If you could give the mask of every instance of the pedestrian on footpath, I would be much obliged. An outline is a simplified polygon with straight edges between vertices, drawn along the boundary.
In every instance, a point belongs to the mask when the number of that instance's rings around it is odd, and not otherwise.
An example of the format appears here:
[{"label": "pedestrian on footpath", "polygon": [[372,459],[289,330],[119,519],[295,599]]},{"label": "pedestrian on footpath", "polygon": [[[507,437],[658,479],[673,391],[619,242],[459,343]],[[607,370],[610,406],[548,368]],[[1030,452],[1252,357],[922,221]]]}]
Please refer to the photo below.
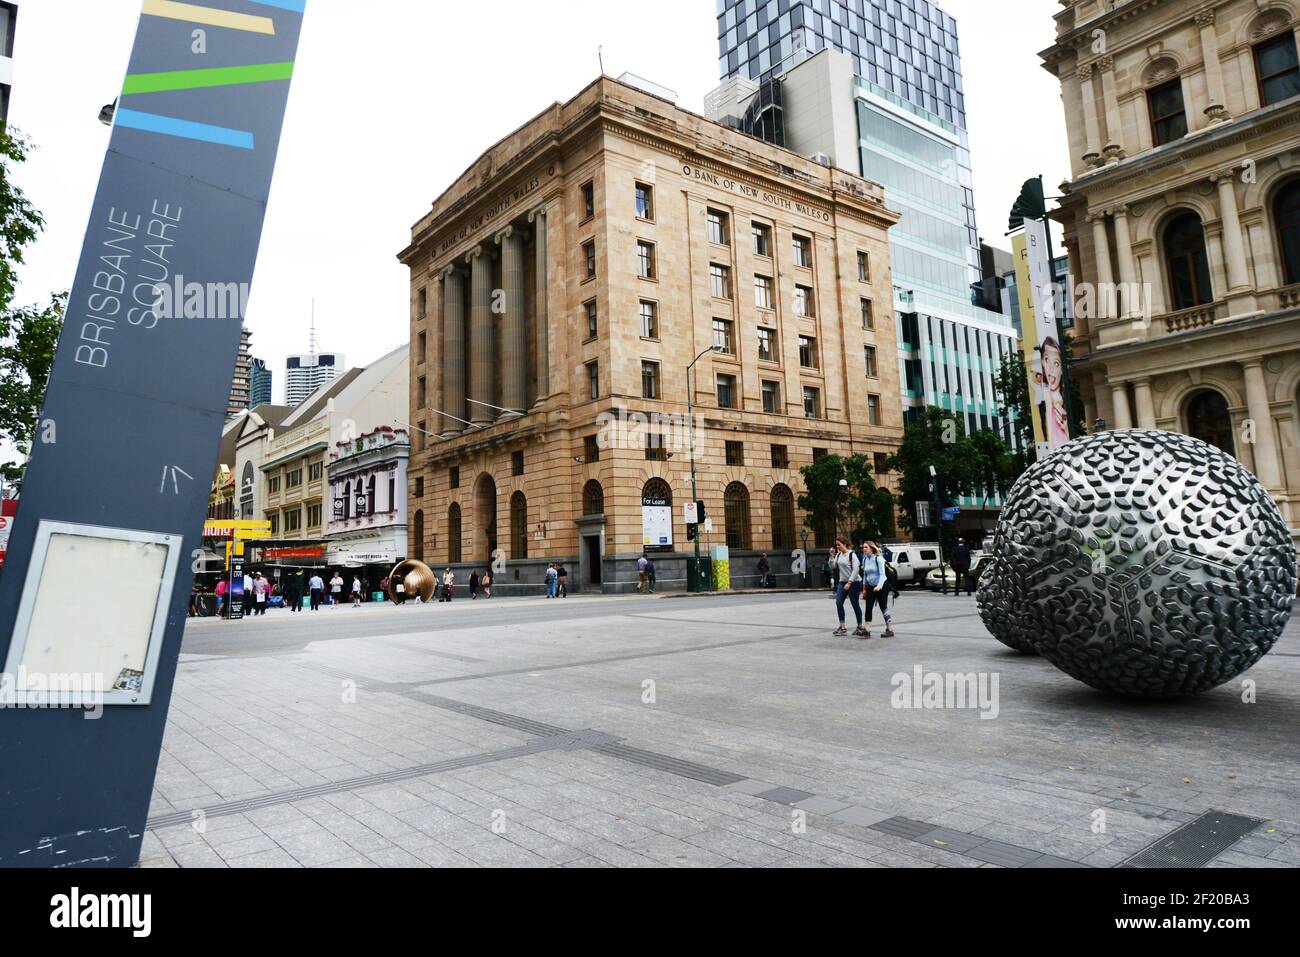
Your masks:
[{"label": "pedestrian on footpath", "polygon": [[323,600],[325,584],[322,578],[319,574],[313,574],[308,584],[310,595],[310,606],[312,611],[318,610]]},{"label": "pedestrian on footpath", "polygon": [[838,554],[836,548],[832,548],[828,551],[828,555],[823,567],[826,582],[830,592],[829,596],[833,601],[836,597],[837,589],[838,563],[837,565]]},{"label": "pedestrian on footpath", "polygon": [[[964,584],[967,596],[971,595],[970,577],[969,573],[971,565],[971,550],[963,538],[959,540],[952,553],[950,561],[955,576],[954,589],[954,597],[958,597]],[[946,575],[943,582],[943,592],[946,596],[947,588]]]},{"label": "pedestrian on footpath", "polygon": [[567,582],[568,574],[567,569],[562,562],[557,564],[557,574],[559,591],[560,597],[567,598]]},{"label": "pedestrian on footpath", "polygon": [[486,601],[492,598],[493,577],[490,570],[484,572],[481,581],[481,587]]},{"label": "pedestrian on footpath", "polygon": [[833,634],[837,637],[848,636],[844,605],[846,597],[853,607],[856,619],[855,635],[859,635],[863,630],[862,626],[863,618],[859,597],[862,585],[862,568],[858,558],[845,540],[836,539],[836,588],[835,599],[839,626]]},{"label": "pedestrian on footpath", "polygon": [[344,582],[340,573],[336,570],[334,575],[330,582],[330,589],[331,593],[330,604],[336,607],[340,604]]},{"label": "pedestrian on footpath", "polygon": [[649,560],[647,554],[643,553],[637,561],[638,577],[637,593],[645,593],[648,587],[648,581],[646,569]]},{"label": "pedestrian on footpath", "polygon": [[446,567],[443,577],[443,593],[441,601],[451,603],[455,579],[454,573],[450,567]]},{"label": "pedestrian on footpath", "polygon": [[253,612],[255,616],[260,616],[265,614],[268,599],[269,583],[259,571],[255,577],[253,588],[253,599],[254,601]]},{"label": "pedestrian on footpath", "polygon": [[215,589],[216,603],[216,608],[218,617],[224,617],[223,613],[225,609],[225,601],[228,589],[228,584],[225,578],[221,578],[218,582]]},{"label": "pedestrian on footpath", "polygon": [[471,596],[471,600],[477,600],[480,583],[480,576],[478,570],[476,569],[472,571],[468,580],[468,588]]},{"label": "pedestrian on footpath", "polygon": [[650,595],[654,593],[656,584],[656,567],[654,561],[647,556],[646,569],[646,577]]},{"label": "pedestrian on footpath", "polygon": [[352,582],[352,590],[353,608],[361,608],[362,586],[359,577],[354,574]]},{"label": "pedestrian on footpath", "polygon": [[255,613],[253,609],[254,587],[254,580],[250,572],[246,572],[243,579],[242,608],[243,617],[245,620],[253,616]]},{"label": "pedestrian on footpath", "polygon": [[759,578],[758,588],[762,588],[775,587],[775,582],[771,577],[771,566],[767,554],[762,554],[757,564],[757,570]]},{"label": "pedestrian on footpath", "polygon": [[891,626],[892,614],[889,604],[891,589],[886,563],[879,547],[875,542],[866,542],[863,547],[863,589],[866,625],[860,630],[859,637],[865,640],[871,638],[870,626],[873,622],[873,612],[876,607],[880,607],[885,625],[884,638],[894,637]]},{"label": "pedestrian on footpath", "polygon": [[301,570],[289,573],[284,592],[286,604],[292,612],[299,612],[302,606],[304,583]]},{"label": "pedestrian on footpath", "polygon": [[[558,589],[558,570],[555,562],[550,562],[547,567],[545,573],[546,598],[550,599],[557,597]],[[644,573],[642,573],[642,579],[644,579]]]}]

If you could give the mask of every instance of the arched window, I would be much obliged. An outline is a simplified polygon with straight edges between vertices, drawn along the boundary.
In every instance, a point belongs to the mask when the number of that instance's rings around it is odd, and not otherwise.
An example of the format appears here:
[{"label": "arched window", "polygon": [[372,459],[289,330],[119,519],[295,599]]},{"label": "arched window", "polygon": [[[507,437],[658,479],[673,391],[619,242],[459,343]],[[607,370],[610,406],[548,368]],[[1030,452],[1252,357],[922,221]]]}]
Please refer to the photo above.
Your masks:
[{"label": "arched window", "polygon": [[671,489],[667,482],[662,479],[655,478],[648,481],[643,488],[643,499],[656,499],[669,507],[673,506]]},{"label": "arched window", "polygon": [[747,550],[752,547],[750,524],[750,499],[748,490],[743,483],[735,482],[728,485],[724,493],[724,510],[727,544],[729,548]]},{"label": "arched window", "polygon": [[372,475],[369,480],[368,487],[368,514],[373,516],[376,512],[376,477]]},{"label": "arched window", "polygon": [[351,517],[351,491],[352,487],[350,482],[345,484],[343,496],[343,510],[342,517],[345,521]]},{"label": "arched window", "polygon": [[1170,287],[1172,310],[1179,311],[1208,304],[1213,301],[1203,229],[1199,215],[1188,211],[1176,215],[1166,226],[1163,233],[1164,248]]},{"label": "arched window", "polygon": [[1227,401],[1218,391],[1204,390],[1194,394],[1187,407],[1188,432],[1192,437],[1199,439],[1217,447],[1229,455],[1236,455],[1232,422]]},{"label": "arched window", "polygon": [[528,555],[528,535],[527,502],[525,494],[521,491],[517,491],[511,496],[510,507],[511,537],[511,559],[526,559]]},{"label": "arched window", "polygon": [[589,480],[583,488],[583,515],[588,516],[602,515],[604,511],[604,497],[602,485],[597,480]]},{"label": "arched window", "polygon": [[782,483],[773,488],[771,495],[771,520],[773,549],[793,549],[795,545],[795,529],[793,495],[790,489]]},{"label": "arched window", "polygon": [[414,548],[413,555],[416,560],[424,561],[424,514],[422,510],[417,510],[414,517]]},{"label": "arched window", "polygon": [[1274,203],[1274,217],[1282,258],[1285,281],[1288,285],[1300,283],[1300,180],[1293,180],[1278,193]]},{"label": "arched window", "polygon": [[461,510],[458,503],[452,503],[448,511],[448,563],[456,564],[462,562],[462,525]]}]

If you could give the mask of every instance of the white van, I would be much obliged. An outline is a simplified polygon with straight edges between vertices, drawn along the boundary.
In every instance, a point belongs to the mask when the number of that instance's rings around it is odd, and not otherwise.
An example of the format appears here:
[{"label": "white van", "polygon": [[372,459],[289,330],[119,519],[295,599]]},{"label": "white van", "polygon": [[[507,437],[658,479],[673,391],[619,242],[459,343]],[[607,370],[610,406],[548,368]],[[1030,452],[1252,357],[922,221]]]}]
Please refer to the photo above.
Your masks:
[{"label": "white van", "polygon": [[911,584],[922,585],[928,573],[941,567],[940,550],[938,543],[904,543],[888,545],[893,555],[893,563],[896,570],[900,587]]}]

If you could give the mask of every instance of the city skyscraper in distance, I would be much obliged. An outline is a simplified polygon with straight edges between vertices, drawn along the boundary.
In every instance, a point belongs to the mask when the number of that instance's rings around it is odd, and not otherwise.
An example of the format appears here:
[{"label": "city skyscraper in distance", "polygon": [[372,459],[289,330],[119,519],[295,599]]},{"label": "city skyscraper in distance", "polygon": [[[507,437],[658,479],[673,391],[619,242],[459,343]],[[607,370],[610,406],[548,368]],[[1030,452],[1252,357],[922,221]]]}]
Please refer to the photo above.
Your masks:
[{"label": "city skyscraper in distance", "polygon": [[291,406],[295,406],[302,402],[324,383],[331,381],[346,372],[347,368],[343,354],[330,352],[318,353],[313,353],[289,356],[286,361],[286,403]]},{"label": "city skyscraper in distance", "polygon": [[273,372],[262,359],[253,358],[251,362],[250,381],[250,409],[272,404],[273,380]]}]

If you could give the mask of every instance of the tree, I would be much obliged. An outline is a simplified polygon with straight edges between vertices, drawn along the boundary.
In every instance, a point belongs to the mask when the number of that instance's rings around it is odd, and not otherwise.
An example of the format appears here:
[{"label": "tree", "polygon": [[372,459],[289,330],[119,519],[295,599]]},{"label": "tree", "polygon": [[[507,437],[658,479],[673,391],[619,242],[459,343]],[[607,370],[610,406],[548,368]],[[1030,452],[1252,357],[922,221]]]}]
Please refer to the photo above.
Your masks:
[{"label": "tree", "polygon": [[[932,515],[931,523],[923,526],[918,519],[916,502],[926,502],[944,509],[960,497],[972,495],[978,480],[972,461],[962,418],[939,407],[932,406],[923,410],[918,418],[906,427],[901,447],[886,463],[887,470],[900,474],[899,501],[903,525],[915,538],[922,539],[937,535],[940,515]],[[944,524],[944,541],[955,541],[957,527],[951,522]],[[944,495],[930,491],[932,483],[930,469],[933,465]]]},{"label": "tree", "polygon": [[[818,533],[819,545],[829,544],[824,539],[846,534],[855,542],[886,539],[894,533],[894,498],[888,490],[879,487],[875,482],[871,460],[863,454],[847,458],[831,454],[801,469],[806,491],[798,497],[798,505],[806,513],[806,525]],[[839,484],[842,479],[848,482],[847,487],[842,489]]]},{"label": "tree", "polygon": [[[14,444],[25,459],[35,436],[39,414],[53,361],[67,299],[65,294],[56,294],[46,307],[31,306],[18,309],[12,307],[17,285],[17,267],[24,264],[24,250],[44,228],[44,220],[14,181],[13,168],[25,161],[32,147],[29,140],[0,124],[0,440]],[[25,469],[21,464],[0,463],[0,474],[7,480],[18,480]]]},{"label": "tree", "polygon": [[981,511],[986,510],[990,498],[995,496],[1004,501],[1014,482],[1024,470],[1023,458],[1008,447],[1003,437],[995,432],[985,429],[965,437],[963,454],[969,463],[981,498]]},{"label": "tree", "polygon": [[[55,355],[67,298],[66,292],[53,296],[47,307],[31,306],[5,314],[7,334],[0,342],[0,436],[15,445],[22,457],[26,459],[38,431],[38,420]],[[0,474],[8,481],[19,482],[26,467],[20,463],[0,463]],[[42,431],[47,442],[54,438],[47,426]]]}]

